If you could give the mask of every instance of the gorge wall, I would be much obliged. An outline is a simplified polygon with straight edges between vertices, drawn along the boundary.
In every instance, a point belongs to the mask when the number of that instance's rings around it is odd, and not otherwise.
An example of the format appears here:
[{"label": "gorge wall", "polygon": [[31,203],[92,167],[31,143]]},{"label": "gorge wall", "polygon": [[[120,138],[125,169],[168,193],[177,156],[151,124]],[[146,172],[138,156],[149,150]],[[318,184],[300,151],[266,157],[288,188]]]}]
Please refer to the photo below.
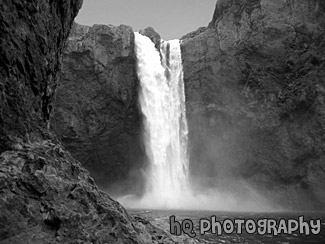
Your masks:
[{"label": "gorge wall", "polygon": [[[324,209],[325,193],[323,186],[325,182],[325,96],[324,82],[325,76],[325,5],[323,1],[252,0],[248,1],[218,0],[212,21],[207,28],[202,28],[183,37],[182,48],[190,138],[190,159],[194,180],[206,186],[213,186],[240,191],[242,183],[248,184],[283,206],[304,209]],[[202,180],[200,175],[211,176]]]},{"label": "gorge wall", "polygon": [[[144,186],[144,172],[147,160],[145,154],[144,144],[142,138],[142,119],[138,99],[139,82],[136,71],[134,45],[134,32],[130,26],[122,25],[118,26],[104,25],[85,26],[74,23],[63,56],[63,60],[61,81],[56,93],[54,111],[51,121],[51,126],[66,147],[90,172],[100,186],[112,194],[142,193]],[[147,36],[159,47],[160,43],[160,35],[149,27],[139,32]]]},{"label": "gorge wall", "polygon": [[98,184],[105,188],[110,186],[110,193],[128,191],[134,192],[137,188],[141,188],[141,166],[145,161],[144,156],[144,150],[141,143],[141,117],[138,105],[138,86],[139,82],[136,73],[134,47],[134,34],[131,27],[123,25],[117,27],[113,26],[97,25],[90,27],[74,24],[69,38],[67,47],[64,52],[61,82],[56,94],[56,107],[51,125],[69,151],[89,169]]},{"label": "gorge wall", "polygon": [[82,0],[69,0],[45,1],[41,0],[29,1],[0,1],[0,30],[1,34],[0,57],[0,215],[0,240],[1,244],[48,243],[175,243],[164,231],[153,226],[146,220],[139,218],[131,218],[120,204],[98,189],[88,172],[62,146],[48,127],[48,122],[51,115],[52,100],[58,81],[61,57],[73,20],[82,4]]}]

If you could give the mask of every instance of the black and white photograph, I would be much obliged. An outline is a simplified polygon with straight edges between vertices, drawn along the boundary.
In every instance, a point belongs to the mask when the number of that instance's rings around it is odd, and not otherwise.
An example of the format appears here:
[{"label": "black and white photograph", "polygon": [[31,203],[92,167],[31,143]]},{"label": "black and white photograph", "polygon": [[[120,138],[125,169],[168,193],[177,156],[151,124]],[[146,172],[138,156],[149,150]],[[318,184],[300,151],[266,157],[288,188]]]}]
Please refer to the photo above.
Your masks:
[{"label": "black and white photograph", "polygon": [[0,244],[269,244],[325,244],[325,0],[0,0]]}]

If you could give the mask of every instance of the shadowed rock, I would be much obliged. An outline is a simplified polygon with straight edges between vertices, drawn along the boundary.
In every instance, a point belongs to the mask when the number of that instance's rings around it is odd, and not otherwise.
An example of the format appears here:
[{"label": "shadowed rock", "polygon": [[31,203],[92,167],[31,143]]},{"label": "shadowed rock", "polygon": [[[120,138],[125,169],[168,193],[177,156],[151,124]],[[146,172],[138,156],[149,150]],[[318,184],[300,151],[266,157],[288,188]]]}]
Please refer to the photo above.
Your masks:
[{"label": "shadowed rock", "polygon": [[61,139],[68,150],[91,172],[97,183],[103,187],[112,186],[109,192],[131,192],[138,191],[142,184],[140,174],[145,155],[140,138],[141,124],[141,117],[138,105],[138,80],[135,69],[134,36],[132,28],[124,25],[118,26],[95,25],[91,27],[74,24],[63,57],[62,78],[56,94],[55,105],[51,126]]},{"label": "shadowed rock", "polygon": [[13,1],[2,1],[0,5],[0,33],[1,31],[0,67],[0,152],[12,148],[19,138],[25,141],[36,141],[51,137],[46,129],[47,123],[52,107],[51,103],[58,80],[58,72],[60,65],[60,57],[64,47],[64,42],[68,36],[71,24],[78,11],[81,6],[82,1],[78,0],[58,1],[51,1],[50,3],[42,1],[37,1],[30,3],[15,0]]}]

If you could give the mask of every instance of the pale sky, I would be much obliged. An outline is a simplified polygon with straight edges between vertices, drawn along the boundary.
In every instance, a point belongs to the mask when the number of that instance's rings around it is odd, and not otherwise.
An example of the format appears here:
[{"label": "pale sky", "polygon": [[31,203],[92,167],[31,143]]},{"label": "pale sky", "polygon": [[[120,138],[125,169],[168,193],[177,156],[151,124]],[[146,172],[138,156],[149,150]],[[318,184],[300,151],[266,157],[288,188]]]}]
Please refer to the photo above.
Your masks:
[{"label": "pale sky", "polygon": [[83,25],[104,24],[109,25],[107,24],[117,25],[124,24],[132,26],[134,31],[136,31],[151,26],[160,34],[163,39],[167,40],[179,38],[184,35],[200,27],[208,25],[212,18],[215,6],[216,0],[83,0],[83,6],[75,20],[78,23]]}]

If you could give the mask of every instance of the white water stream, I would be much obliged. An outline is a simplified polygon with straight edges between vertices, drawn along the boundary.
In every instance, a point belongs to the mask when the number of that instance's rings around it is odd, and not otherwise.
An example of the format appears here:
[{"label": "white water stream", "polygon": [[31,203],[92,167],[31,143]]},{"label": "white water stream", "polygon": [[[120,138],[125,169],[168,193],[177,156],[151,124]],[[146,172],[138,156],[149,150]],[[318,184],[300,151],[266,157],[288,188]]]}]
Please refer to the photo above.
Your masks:
[{"label": "white water stream", "polygon": [[143,201],[156,206],[172,208],[177,208],[181,206],[185,195],[189,193],[188,180],[189,170],[187,154],[187,136],[188,132],[185,107],[185,99],[180,44],[180,40],[165,41],[161,41],[160,54],[154,44],[149,38],[138,33],[135,33],[135,48],[137,59],[137,70],[141,88],[140,91],[140,105],[145,118],[144,120],[145,140],[146,153],[150,162],[150,168],[148,173],[146,194]]}]

